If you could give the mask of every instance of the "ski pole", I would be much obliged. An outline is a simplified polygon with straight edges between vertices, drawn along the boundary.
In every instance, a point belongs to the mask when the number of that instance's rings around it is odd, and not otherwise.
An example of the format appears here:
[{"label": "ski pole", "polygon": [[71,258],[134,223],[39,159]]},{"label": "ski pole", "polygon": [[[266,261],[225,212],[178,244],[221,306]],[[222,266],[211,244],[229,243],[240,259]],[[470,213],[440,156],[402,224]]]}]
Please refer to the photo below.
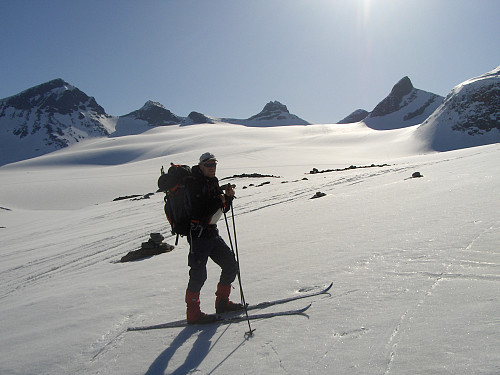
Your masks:
[{"label": "ski pole", "polygon": [[[252,336],[254,329],[251,328],[250,319],[249,320],[248,310],[243,291],[241,277],[239,261],[238,247],[237,246],[236,231],[234,219],[234,211],[231,203],[231,208],[233,224],[233,229],[235,241],[235,248],[233,248],[233,244],[232,242],[230,230],[227,217],[226,212],[224,212],[225,221],[231,248],[234,257],[237,265],[237,274],[239,285],[241,301],[244,308],[249,330],[245,335]],[[236,253],[235,251],[236,248]]]},{"label": "ski pole", "polygon": [[237,240],[235,222],[233,205],[231,203],[231,210],[233,227],[235,246],[236,259],[238,268],[236,269],[238,270],[237,274],[239,279],[240,291],[241,296],[245,310],[249,327],[249,331],[246,333],[251,336],[252,336],[254,330],[252,330],[250,324],[250,320],[248,317],[248,311],[246,302],[243,291],[241,278],[241,274],[239,264],[240,264],[239,260],[239,256]]}]

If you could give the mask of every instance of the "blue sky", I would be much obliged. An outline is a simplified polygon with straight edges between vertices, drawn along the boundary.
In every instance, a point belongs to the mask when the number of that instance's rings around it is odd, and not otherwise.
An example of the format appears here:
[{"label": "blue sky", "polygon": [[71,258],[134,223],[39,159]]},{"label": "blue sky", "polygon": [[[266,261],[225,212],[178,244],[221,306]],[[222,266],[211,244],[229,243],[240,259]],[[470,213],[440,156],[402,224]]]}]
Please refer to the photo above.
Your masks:
[{"label": "blue sky", "polygon": [[139,108],[148,100],[158,101],[177,115],[186,116],[193,110],[217,117],[247,118],[259,112],[268,101],[277,100],[287,105],[291,112],[308,121],[316,123],[334,123],[359,108],[370,110],[389,93],[393,85],[404,76],[409,76],[415,87],[445,96],[455,85],[500,66],[500,1],[496,0],[218,0],[115,0],[84,1],[52,0],[0,0],[0,69],[2,73],[0,98],[8,97],[28,88],[60,77],[92,96],[110,115],[123,115]]}]

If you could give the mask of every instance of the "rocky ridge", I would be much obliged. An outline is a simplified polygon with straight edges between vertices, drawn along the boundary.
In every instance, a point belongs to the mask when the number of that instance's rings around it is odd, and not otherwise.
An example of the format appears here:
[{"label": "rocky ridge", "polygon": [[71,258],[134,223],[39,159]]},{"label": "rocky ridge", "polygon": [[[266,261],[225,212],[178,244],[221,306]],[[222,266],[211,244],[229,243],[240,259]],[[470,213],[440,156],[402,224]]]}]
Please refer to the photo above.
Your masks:
[{"label": "rocky ridge", "polygon": [[441,106],[422,123],[417,130],[418,137],[429,143],[431,148],[438,151],[444,151],[461,148],[470,147],[500,142],[500,66],[495,69],[480,76],[468,80],[456,86],[446,97]]},{"label": "rocky ridge", "polygon": [[435,94],[415,88],[408,77],[403,77],[392,89],[389,95],[380,102],[377,105],[363,121],[370,127],[377,130],[386,130],[407,127],[422,123],[425,119],[433,113],[442,102],[444,98]]}]

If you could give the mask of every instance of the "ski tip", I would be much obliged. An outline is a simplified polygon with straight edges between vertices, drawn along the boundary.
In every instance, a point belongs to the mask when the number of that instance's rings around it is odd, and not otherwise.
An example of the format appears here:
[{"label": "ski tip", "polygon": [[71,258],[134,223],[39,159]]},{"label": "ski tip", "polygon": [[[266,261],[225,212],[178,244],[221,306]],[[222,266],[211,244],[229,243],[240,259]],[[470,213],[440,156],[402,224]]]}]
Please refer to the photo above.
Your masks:
[{"label": "ski tip", "polygon": [[333,282],[332,282],[328,285],[329,286],[325,288],[323,292],[325,293],[329,291],[332,287],[333,286]]},{"label": "ski tip", "polygon": [[300,313],[302,313],[309,309],[312,305],[312,303],[309,303],[307,306],[297,311]]}]

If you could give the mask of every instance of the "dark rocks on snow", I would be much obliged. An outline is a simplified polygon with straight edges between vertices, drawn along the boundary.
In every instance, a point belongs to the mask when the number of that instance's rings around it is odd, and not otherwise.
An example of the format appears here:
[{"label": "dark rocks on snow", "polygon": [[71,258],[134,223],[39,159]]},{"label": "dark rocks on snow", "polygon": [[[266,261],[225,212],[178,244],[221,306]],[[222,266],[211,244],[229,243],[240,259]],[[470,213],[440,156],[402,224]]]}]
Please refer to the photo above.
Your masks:
[{"label": "dark rocks on snow", "polygon": [[270,175],[255,173],[248,174],[246,173],[242,173],[244,174],[235,175],[228,177],[221,178],[220,181],[228,179],[237,178],[281,178],[278,176]]},{"label": "dark rocks on snow", "polygon": [[382,167],[389,166],[389,164],[383,164],[375,165],[377,164],[372,164],[368,166],[358,166],[352,165],[348,167],[339,169],[335,169],[319,170],[316,168],[314,168],[308,173],[311,174],[326,173],[331,172],[335,172],[351,170],[358,169],[367,168]]},{"label": "dark rocks on snow", "polygon": [[247,186],[243,186],[242,190],[243,189],[247,189],[249,187],[260,187],[271,184],[270,180],[265,182],[261,183],[257,185],[253,184],[249,184],[247,188]]},{"label": "dark rocks on snow", "polygon": [[156,193],[148,193],[144,195],[143,196],[132,199],[133,200],[137,200],[150,199],[151,196],[155,194]]},{"label": "dark rocks on snow", "polygon": [[136,194],[118,197],[113,199],[113,201],[118,201],[125,200],[129,199],[134,200],[149,199],[155,193],[148,193],[144,195]]},{"label": "dark rocks on snow", "polygon": [[271,183],[270,181],[267,181],[262,183],[258,185],[257,186],[257,187],[261,187],[265,185],[267,185]]},{"label": "dark rocks on snow", "polygon": [[128,262],[141,259],[152,256],[172,251],[174,248],[174,246],[163,242],[164,236],[159,233],[151,233],[150,238],[147,242],[143,242],[139,250],[132,251],[128,253],[128,254],[121,258],[120,262]]},{"label": "dark rocks on snow", "polygon": [[324,193],[319,191],[315,193],[316,194],[309,199],[314,199],[326,196],[326,193]]},{"label": "dark rocks on snow", "polygon": [[140,197],[142,195],[135,194],[133,195],[124,196],[118,197],[113,199],[113,201],[118,201],[134,198]]}]

